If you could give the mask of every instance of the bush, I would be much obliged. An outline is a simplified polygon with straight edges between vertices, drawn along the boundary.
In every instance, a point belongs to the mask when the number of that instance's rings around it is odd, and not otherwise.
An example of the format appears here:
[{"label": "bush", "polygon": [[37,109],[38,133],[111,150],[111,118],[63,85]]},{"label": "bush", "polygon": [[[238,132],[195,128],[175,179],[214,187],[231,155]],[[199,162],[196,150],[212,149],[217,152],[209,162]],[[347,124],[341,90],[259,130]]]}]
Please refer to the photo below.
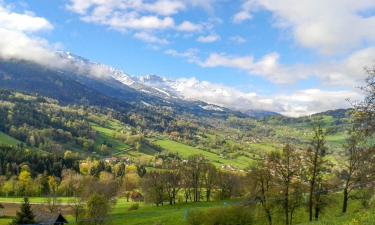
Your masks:
[{"label": "bush", "polygon": [[203,221],[202,221],[205,216],[203,212],[199,210],[194,210],[190,212],[188,216],[188,223],[191,225],[202,225],[203,223]]},{"label": "bush", "polygon": [[199,211],[192,211],[188,217],[188,221],[190,225],[253,225],[253,218],[250,207],[234,206],[235,207],[217,208],[209,209],[205,212]]},{"label": "bush", "polygon": [[139,208],[139,204],[137,203],[133,204],[128,208],[128,211],[138,210]]}]

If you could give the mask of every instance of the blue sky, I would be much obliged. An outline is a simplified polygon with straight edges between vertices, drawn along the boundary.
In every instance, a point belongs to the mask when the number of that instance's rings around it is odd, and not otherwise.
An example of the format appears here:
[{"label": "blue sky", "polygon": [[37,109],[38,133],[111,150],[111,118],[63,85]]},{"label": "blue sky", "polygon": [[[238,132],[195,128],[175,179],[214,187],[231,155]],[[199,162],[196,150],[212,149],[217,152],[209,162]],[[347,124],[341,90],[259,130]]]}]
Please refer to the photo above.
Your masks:
[{"label": "blue sky", "polygon": [[[52,1],[44,0],[12,1],[0,1],[0,29],[7,33],[14,32],[40,44],[42,48],[50,50],[62,49],[95,61],[110,65],[134,76],[149,74],[155,74],[176,80],[185,79],[195,79],[196,83],[205,82],[207,89],[222,89],[227,91],[234,100],[221,102],[219,93],[215,98],[209,93],[192,96],[186,88],[186,96],[241,110],[247,110],[239,105],[245,100],[249,107],[276,111],[293,116],[303,115],[329,109],[347,107],[346,98],[359,99],[361,95],[355,87],[361,84],[366,75],[363,71],[363,67],[373,65],[375,57],[375,30],[374,1],[368,0],[304,0],[300,1],[286,0],[189,0],[56,0]],[[23,21],[16,15],[27,15],[29,28],[17,29],[17,23]],[[3,50],[3,58],[10,57],[2,47],[0,41],[0,50]],[[39,24],[37,28],[31,28]]]}]

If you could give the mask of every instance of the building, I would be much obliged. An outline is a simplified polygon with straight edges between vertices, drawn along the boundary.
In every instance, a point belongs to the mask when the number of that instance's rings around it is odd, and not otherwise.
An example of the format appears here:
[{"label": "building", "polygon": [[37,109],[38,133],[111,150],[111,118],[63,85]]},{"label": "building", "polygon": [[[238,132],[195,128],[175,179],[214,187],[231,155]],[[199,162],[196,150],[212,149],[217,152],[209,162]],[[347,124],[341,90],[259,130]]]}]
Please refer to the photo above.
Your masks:
[{"label": "building", "polygon": [[62,213],[50,213],[42,212],[35,215],[35,220],[37,224],[42,225],[63,225],[68,224],[68,221],[60,214]]}]

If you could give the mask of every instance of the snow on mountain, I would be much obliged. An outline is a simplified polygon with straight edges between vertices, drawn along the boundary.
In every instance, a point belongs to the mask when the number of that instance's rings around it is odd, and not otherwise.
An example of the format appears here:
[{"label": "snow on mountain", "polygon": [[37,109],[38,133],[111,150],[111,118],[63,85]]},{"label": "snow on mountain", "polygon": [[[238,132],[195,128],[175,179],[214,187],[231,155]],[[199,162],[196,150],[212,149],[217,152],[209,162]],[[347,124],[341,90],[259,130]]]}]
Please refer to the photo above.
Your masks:
[{"label": "snow on mountain", "polygon": [[[175,80],[169,79],[155,75],[148,75],[137,77],[129,75],[122,71],[101,63],[96,63],[79,56],[73,54],[69,52],[58,52],[62,59],[69,65],[68,67],[75,73],[85,76],[91,76],[98,80],[102,80],[112,85],[119,86],[132,89],[143,93],[161,98],[168,103],[181,100],[193,102],[203,102],[198,106],[201,108],[208,111],[225,111],[225,108],[230,108],[235,110],[246,111],[237,107],[239,103],[241,105],[245,103],[242,98],[237,101],[233,101],[233,97],[236,91],[237,90],[230,90],[219,85],[214,85],[208,82],[200,81],[194,78],[188,79],[181,79]],[[151,102],[142,102],[143,104],[148,106]],[[82,77],[78,77],[78,79],[82,79]]]},{"label": "snow on mountain", "polygon": [[213,105],[209,105],[203,106],[200,105],[200,107],[206,110],[215,111],[224,111],[224,109],[218,106]]},{"label": "snow on mountain", "polygon": [[135,80],[129,75],[120,70],[114,68],[110,66],[104,64],[92,62],[91,61],[80,56],[78,56],[69,52],[58,52],[58,56],[59,55],[69,64],[68,68],[83,75],[91,75],[98,78],[103,78],[105,79],[112,78],[123,84],[131,87],[131,86],[135,84]]}]

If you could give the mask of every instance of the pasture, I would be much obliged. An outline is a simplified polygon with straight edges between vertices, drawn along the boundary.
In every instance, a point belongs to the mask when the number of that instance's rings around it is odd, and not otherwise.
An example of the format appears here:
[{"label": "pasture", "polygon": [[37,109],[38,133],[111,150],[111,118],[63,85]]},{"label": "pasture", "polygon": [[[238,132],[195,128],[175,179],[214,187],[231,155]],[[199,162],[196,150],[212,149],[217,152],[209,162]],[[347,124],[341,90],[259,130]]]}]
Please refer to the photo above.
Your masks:
[{"label": "pasture", "polygon": [[[240,200],[191,203],[179,203],[173,206],[167,205],[157,207],[153,205],[141,203],[138,210],[130,211],[128,209],[134,202],[127,202],[121,198],[117,202],[112,211],[111,215],[107,219],[111,225],[188,225],[187,218],[190,212],[197,210],[206,210],[217,207],[227,207],[238,204]],[[341,195],[335,194],[334,198],[337,204],[330,205],[323,210],[321,221],[310,223],[306,223],[307,213],[304,207],[297,210],[294,224],[299,225],[305,225],[309,224],[318,225],[375,225],[375,215],[373,210],[364,211],[359,201],[352,201],[349,212],[345,215],[340,212],[340,206],[339,202]],[[1,212],[3,216],[0,220],[0,225],[6,225],[11,221],[11,217],[14,216],[19,207],[18,203],[22,201],[22,198],[0,198],[0,202],[2,202],[6,209]],[[255,225],[267,225],[261,207],[254,206],[253,211]],[[68,220],[70,225],[75,225],[74,219],[67,204],[70,198],[61,198],[62,206],[62,211]],[[30,198],[31,203],[33,204],[32,208],[36,210],[40,209],[47,200],[43,198]],[[283,225],[283,218],[280,210],[275,210],[274,219],[275,217],[274,225]]]},{"label": "pasture", "polygon": [[0,131],[0,145],[8,145],[15,146],[19,143],[20,143],[19,141]]}]

